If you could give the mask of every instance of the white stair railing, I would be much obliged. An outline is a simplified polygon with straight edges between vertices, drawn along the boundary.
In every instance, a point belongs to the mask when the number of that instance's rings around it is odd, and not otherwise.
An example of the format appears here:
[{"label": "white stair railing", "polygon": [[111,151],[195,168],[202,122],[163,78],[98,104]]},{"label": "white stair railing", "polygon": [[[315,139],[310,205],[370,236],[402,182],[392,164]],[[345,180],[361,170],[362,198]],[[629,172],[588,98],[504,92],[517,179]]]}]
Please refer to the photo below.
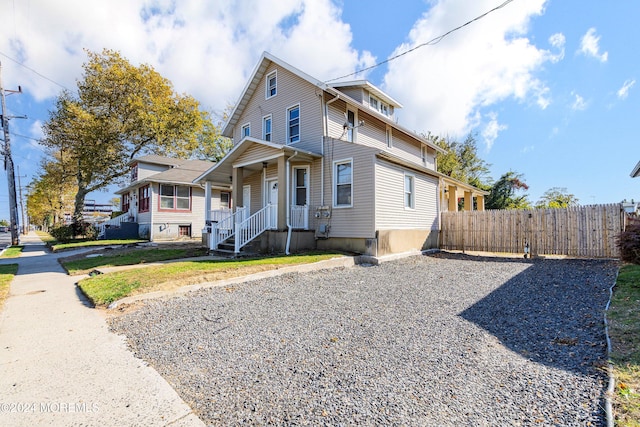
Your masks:
[{"label": "white stair railing", "polygon": [[236,224],[235,247],[234,252],[239,253],[240,249],[265,231],[271,227],[273,209],[273,205],[267,205],[259,211],[245,219],[238,222]]},{"label": "white stair railing", "polygon": [[214,250],[217,249],[219,244],[235,235],[236,227],[237,222],[242,221],[247,217],[247,207],[238,207],[235,213],[228,212],[224,217],[222,213],[218,216],[219,220],[217,222],[213,222],[211,226],[210,241],[209,247]]},{"label": "white stair railing", "polygon": [[290,221],[292,228],[297,229],[308,229],[308,219],[309,213],[307,205],[300,206],[298,205],[292,205],[290,213]]}]

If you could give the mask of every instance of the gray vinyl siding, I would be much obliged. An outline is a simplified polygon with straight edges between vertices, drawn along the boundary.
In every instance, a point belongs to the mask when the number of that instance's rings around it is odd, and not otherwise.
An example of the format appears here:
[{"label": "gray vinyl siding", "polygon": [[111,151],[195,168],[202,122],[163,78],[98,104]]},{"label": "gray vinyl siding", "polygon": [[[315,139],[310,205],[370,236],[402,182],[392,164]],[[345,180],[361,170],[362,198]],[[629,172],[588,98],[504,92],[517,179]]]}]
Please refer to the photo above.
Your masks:
[{"label": "gray vinyl siding", "polygon": [[251,194],[250,206],[251,214],[253,214],[262,208],[263,206],[262,190],[263,186],[263,176],[261,170],[260,172],[256,172],[243,178],[243,186],[249,185]]},{"label": "gray vinyl siding", "polygon": [[170,168],[169,166],[165,165],[160,165],[144,163],[138,163],[137,168],[138,168],[137,175],[137,179],[140,180],[147,178],[160,172],[162,172]]},{"label": "gray vinyl siding", "polygon": [[154,212],[153,215],[153,224],[158,224],[191,225],[191,232],[193,237],[201,236],[201,230],[204,226],[205,220],[205,194],[204,189],[197,187],[191,187],[191,211],[159,211],[159,191],[158,186],[160,185],[156,183],[151,185],[154,187],[152,200]]},{"label": "gray vinyl siding", "polygon": [[273,156],[282,154],[281,150],[279,151],[271,147],[266,146],[257,144],[253,144],[252,146],[247,149],[244,153],[237,158],[235,164],[245,164],[250,163],[261,162],[265,159],[269,158],[273,158]]},{"label": "gray vinyl siding", "polygon": [[368,91],[366,97],[366,103],[365,100],[365,92],[362,88],[346,87],[338,87],[336,89],[353,99],[363,104],[364,105],[368,105]]},{"label": "gray vinyl siding", "polygon": [[[330,237],[375,238],[375,188],[373,184],[375,180],[375,150],[364,146],[338,140],[329,140],[326,145],[325,154],[325,205],[330,206],[332,211],[329,236]],[[338,208],[333,207],[333,184],[334,180],[333,167],[333,162],[347,159],[353,159],[352,172],[352,207]]]},{"label": "gray vinyl siding", "polygon": [[[414,163],[428,167],[435,170],[435,150],[428,148],[428,157],[426,166],[422,160],[421,141],[406,134],[391,125],[392,133],[392,148],[389,148],[386,141],[386,134],[387,124],[375,115],[364,110],[358,110],[356,121],[365,123],[361,126],[357,127],[354,132],[354,143],[364,145],[381,150],[387,151],[398,157]],[[328,135],[333,138],[342,138],[342,140],[346,140],[344,133],[345,112],[347,108],[346,102],[339,100],[329,105],[329,112],[328,116],[329,122],[328,131]]]},{"label": "gray vinyl siding", "polygon": [[[438,230],[437,197],[437,178],[422,174],[412,170],[407,170],[399,166],[378,159],[375,168],[375,193],[376,229],[380,230],[395,229],[429,229]],[[404,205],[404,181],[405,173],[414,176],[414,185],[415,209],[407,209]]]},{"label": "gray vinyl siding", "polygon": [[[241,131],[242,126],[248,123],[250,124],[250,135],[255,138],[262,139],[262,120],[264,116],[272,115],[272,137],[271,142],[281,144],[287,144],[287,109],[295,105],[300,104],[300,141],[291,145],[302,149],[319,153],[322,133],[322,107],[320,98],[316,94],[317,88],[307,81],[286,70],[271,64],[261,82],[251,98],[233,131],[233,139],[236,145],[242,138]],[[265,92],[266,76],[277,69],[277,95],[265,100]]]}]

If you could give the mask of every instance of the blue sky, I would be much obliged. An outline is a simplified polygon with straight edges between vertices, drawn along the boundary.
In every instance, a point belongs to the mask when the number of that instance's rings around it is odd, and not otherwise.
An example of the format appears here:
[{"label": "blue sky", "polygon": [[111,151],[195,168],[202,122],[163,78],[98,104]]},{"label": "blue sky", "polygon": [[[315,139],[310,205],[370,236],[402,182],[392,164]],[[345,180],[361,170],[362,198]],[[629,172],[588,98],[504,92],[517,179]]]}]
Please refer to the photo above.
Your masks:
[{"label": "blue sky", "polygon": [[[490,164],[493,179],[510,170],[523,174],[532,203],[551,187],[565,187],[583,204],[619,202],[623,199],[640,200],[640,181],[628,175],[640,158],[639,128],[640,29],[635,19],[640,15],[640,2],[620,0],[513,0],[502,8],[452,34],[436,44],[423,47],[361,75],[405,105],[399,113],[399,123],[418,132],[429,132],[463,140],[470,131],[476,134],[480,156]],[[328,80],[370,66],[428,41],[500,5],[503,0],[364,1],[346,0],[307,0],[204,2],[197,0],[58,0],[0,0],[0,58],[5,89],[23,88],[24,93],[7,97],[9,115],[28,115],[28,119],[11,119],[12,149],[23,187],[32,180],[44,152],[37,142],[44,121],[62,87],[74,89],[86,56],[83,49],[98,51],[107,48],[118,50],[134,64],[147,63],[172,81],[176,90],[194,95],[206,108],[218,113],[236,101],[262,51],[268,51],[320,80]],[[6,172],[0,172],[0,218],[9,218]],[[113,198],[112,193],[92,194],[100,202]]]}]

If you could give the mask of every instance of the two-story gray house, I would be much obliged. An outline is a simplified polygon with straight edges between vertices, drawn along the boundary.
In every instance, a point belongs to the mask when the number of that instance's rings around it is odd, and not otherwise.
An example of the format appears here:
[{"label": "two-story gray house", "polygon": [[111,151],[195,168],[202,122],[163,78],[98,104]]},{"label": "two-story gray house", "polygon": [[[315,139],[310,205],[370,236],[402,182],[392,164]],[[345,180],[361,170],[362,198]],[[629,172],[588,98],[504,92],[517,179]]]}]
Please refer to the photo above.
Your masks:
[{"label": "two-story gray house", "polygon": [[311,248],[350,251],[377,256],[387,254],[437,247],[440,207],[457,210],[458,195],[464,195],[466,205],[475,196],[480,210],[485,192],[456,181],[436,172],[436,154],[440,148],[397,123],[395,112],[402,107],[400,103],[367,81],[361,80],[328,84],[312,77],[268,53],[263,53],[223,130],[223,134],[233,140],[233,147],[224,158],[193,181],[205,185],[205,194],[231,181],[233,215],[223,220],[213,218],[214,207],[207,205],[205,209],[209,230],[207,237],[210,248],[215,249],[226,240],[233,242],[236,252],[251,239],[258,240],[262,249],[288,252]]}]

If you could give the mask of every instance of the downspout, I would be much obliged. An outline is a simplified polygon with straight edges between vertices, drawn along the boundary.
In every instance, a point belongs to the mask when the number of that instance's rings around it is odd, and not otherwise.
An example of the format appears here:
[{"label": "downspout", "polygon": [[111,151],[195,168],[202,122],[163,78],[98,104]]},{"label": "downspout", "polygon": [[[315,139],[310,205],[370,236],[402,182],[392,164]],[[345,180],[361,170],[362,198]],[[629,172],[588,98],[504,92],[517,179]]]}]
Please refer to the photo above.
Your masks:
[{"label": "downspout", "polygon": [[322,148],[321,153],[322,157],[321,168],[321,201],[320,205],[324,207],[324,196],[325,198],[324,189],[324,165],[325,161],[324,157],[324,153],[325,137],[328,137],[329,128],[328,127],[328,115],[329,111],[328,109],[330,104],[336,101],[341,97],[338,93],[334,98],[328,101],[324,105],[324,109],[323,113],[324,117],[324,134],[322,140]]},{"label": "downspout", "polygon": [[293,155],[286,160],[286,183],[285,187],[286,195],[286,223],[288,230],[287,240],[286,244],[285,253],[286,255],[290,255],[290,243],[292,231],[292,227],[290,221],[290,185],[290,160],[298,155],[298,151],[295,151]]}]

